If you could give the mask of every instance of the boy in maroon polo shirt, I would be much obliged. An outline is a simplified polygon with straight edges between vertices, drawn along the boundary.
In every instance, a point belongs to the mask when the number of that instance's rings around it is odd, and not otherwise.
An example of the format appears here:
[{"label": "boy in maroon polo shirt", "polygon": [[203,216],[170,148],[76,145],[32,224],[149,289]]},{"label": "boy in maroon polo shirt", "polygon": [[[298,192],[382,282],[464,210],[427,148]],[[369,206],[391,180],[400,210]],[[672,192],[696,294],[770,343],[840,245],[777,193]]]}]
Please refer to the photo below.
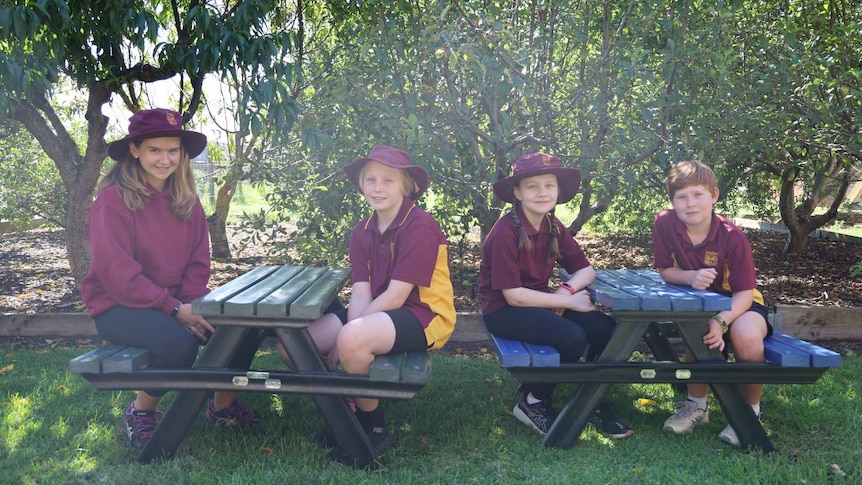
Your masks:
[{"label": "boy in maroon polo shirt", "polygon": [[[702,339],[709,348],[724,351],[728,340],[732,344],[736,360],[740,362],[759,363],[764,362],[764,349],[763,340],[772,334],[772,328],[766,321],[767,312],[762,295],[756,288],[755,268],[750,244],[744,233],[725,218],[714,213],[714,206],[719,196],[715,174],[708,166],[700,162],[680,162],[671,168],[667,177],[667,190],[673,209],[660,212],[654,220],[654,266],[667,283],[687,285],[700,290],[708,290],[732,297],[732,309],[718,313],[706,322],[707,332]],[[688,384],[688,397],[664,423],[664,429],[678,434],[688,432],[699,425],[708,423],[707,384]],[[764,384],[742,384],[741,388],[756,415],[760,417],[760,399]],[[739,447],[740,442],[734,429],[729,424],[719,434],[720,441]]]},{"label": "boy in maroon polo shirt", "polygon": [[[414,203],[428,187],[428,175],[424,168],[411,164],[407,152],[384,145],[376,145],[367,157],[360,158],[343,168],[349,180],[363,195],[374,211],[369,218],[359,221],[350,234],[349,249],[352,283],[352,292],[348,309],[325,314],[307,329],[332,369],[340,362],[345,372],[352,374],[368,374],[375,355],[439,349],[449,340],[455,324],[454,293],[450,278],[448,259],[448,243],[440,227],[430,215]],[[394,440],[387,427],[377,399],[355,398],[356,415],[377,453],[382,454]],[[351,465],[354,460],[327,434],[321,438],[327,446],[335,445],[327,456],[331,460]],[[280,349],[283,358],[289,363],[289,357]]]}]

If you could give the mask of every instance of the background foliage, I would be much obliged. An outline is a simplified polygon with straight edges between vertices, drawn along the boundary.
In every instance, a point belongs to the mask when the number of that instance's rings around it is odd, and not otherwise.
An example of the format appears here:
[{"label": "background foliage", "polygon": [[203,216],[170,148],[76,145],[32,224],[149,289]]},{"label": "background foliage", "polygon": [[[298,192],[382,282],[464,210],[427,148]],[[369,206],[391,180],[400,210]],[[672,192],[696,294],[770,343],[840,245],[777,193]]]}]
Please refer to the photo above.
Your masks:
[{"label": "background foliage", "polygon": [[[97,113],[107,100],[122,101],[130,110],[153,103],[142,87],[155,78],[180,80],[172,97],[200,126],[215,125],[224,154],[216,177],[219,194],[210,221],[216,254],[230,255],[223,229],[238,182],[268,187],[268,206],[242,219],[249,238],[273,241],[273,251],[288,259],[322,263],[344,260],[348,228],[368,211],[340,169],[379,142],[404,148],[431,173],[432,187],[423,202],[455,243],[486,231],[506,208],[490,190],[519,154],[536,150],[549,151],[583,172],[582,190],[564,211],[574,214],[569,230],[648,232],[655,212],[666,206],[662,179],[668,166],[682,159],[700,159],[715,167],[721,182],[720,211],[781,219],[791,230],[787,252],[798,255],[810,231],[834,222],[852,184],[859,181],[862,35],[862,5],[846,0],[734,0],[726,2],[645,0],[508,1],[377,0],[366,2],[242,0],[229,5],[168,1],[105,3],[40,0],[4,4],[0,12],[0,81],[8,88],[0,103],[7,116],[24,123],[59,169],[66,194],[66,229],[80,235],[104,151],[106,121]],[[47,120],[71,102],[55,89],[66,78],[86,95],[86,135],[63,151],[55,149],[23,107],[31,106]],[[218,92],[200,89],[207,75],[231,88]],[[7,193],[25,191],[24,182],[8,183]],[[68,14],[75,9],[90,12],[85,18]],[[51,124],[72,133],[75,126]]]}]

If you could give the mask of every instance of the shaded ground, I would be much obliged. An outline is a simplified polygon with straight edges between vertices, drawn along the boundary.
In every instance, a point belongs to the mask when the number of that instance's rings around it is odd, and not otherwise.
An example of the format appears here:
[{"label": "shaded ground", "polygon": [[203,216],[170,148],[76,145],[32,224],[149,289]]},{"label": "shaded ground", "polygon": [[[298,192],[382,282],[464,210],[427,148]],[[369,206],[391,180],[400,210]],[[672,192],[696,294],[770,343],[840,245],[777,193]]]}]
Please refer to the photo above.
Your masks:
[{"label": "shaded ground", "polygon": [[[788,258],[783,256],[784,235],[757,230],[748,232],[757,266],[759,287],[769,304],[805,304],[809,305],[862,307],[862,278],[850,278],[849,266],[862,259],[862,246],[847,243],[811,240],[805,253],[798,257]],[[80,294],[71,276],[65,254],[63,230],[33,230],[19,233],[0,234],[0,313],[70,312],[83,310]],[[650,236],[617,236],[601,237],[582,233],[578,239],[594,266],[600,268],[646,268],[651,266],[652,242]],[[475,245],[461,249],[453,246],[451,253],[452,280],[455,286],[456,306],[459,311],[476,311],[479,305],[477,294],[479,251]],[[228,261],[214,261],[212,287],[267,261],[252,248]]]}]

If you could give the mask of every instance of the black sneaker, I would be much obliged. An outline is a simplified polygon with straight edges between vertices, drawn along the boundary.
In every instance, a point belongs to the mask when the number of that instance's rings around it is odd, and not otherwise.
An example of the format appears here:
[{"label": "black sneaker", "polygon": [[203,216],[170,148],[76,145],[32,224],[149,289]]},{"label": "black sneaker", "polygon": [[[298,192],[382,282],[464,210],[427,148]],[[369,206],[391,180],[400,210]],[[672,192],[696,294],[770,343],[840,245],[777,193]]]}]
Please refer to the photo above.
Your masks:
[{"label": "black sneaker", "polygon": [[[365,430],[373,449],[379,458],[394,442],[394,437],[390,432],[387,426],[375,427],[370,430]],[[327,457],[330,461],[334,461],[349,466],[355,466],[355,458],[347,453],[340,445],[337,445],[329,451]]]},{"label": "black sneaker", "polygon": [[331,448],[337,446],[338,442],[333,433],[327,430],[318,433],[315,437],[315,441],[323,447],[326,448]]},{"label": "black sneaker", "polygon": [[512,411],[514,416],[520,421],[526,424],[540,433],[540,434],[545,435],[553,424],[559,413],[554,409],[549,401],[542,401],[532,405],[527,403],[527,394],[524,394]]},{"label": "black sneaker", "polygon": [[618,421],[614,414],[600,406],[588,423],[602,433],[609,436],[614,439],[622,439],[633,435],[633,430],[626,425]]}]

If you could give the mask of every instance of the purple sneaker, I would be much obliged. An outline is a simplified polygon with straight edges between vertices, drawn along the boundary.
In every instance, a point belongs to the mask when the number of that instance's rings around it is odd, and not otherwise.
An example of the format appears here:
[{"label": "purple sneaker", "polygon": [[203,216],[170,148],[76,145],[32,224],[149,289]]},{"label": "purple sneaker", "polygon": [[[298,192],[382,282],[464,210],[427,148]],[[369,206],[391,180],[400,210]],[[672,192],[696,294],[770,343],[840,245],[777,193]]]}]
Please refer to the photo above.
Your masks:
[{"label": "purple sneaker", "polygon": [[229,406],[217,411],[214,408],[214,401],[211,400],[205,415],[205,421],[212,423],[218,426],[231,427],[238,424],[251,425],[255,426],[261,424],[261,419],[248,407],[236,400]]},{"label": "purple sneaker", "polygon": [[130,447],[141,448],[145,446],[152,436],[164,413],[156,411],[141,411],[134,409],[134,401],[132,401],[126,409],[120,426],[115,436],[116,441]]}]

